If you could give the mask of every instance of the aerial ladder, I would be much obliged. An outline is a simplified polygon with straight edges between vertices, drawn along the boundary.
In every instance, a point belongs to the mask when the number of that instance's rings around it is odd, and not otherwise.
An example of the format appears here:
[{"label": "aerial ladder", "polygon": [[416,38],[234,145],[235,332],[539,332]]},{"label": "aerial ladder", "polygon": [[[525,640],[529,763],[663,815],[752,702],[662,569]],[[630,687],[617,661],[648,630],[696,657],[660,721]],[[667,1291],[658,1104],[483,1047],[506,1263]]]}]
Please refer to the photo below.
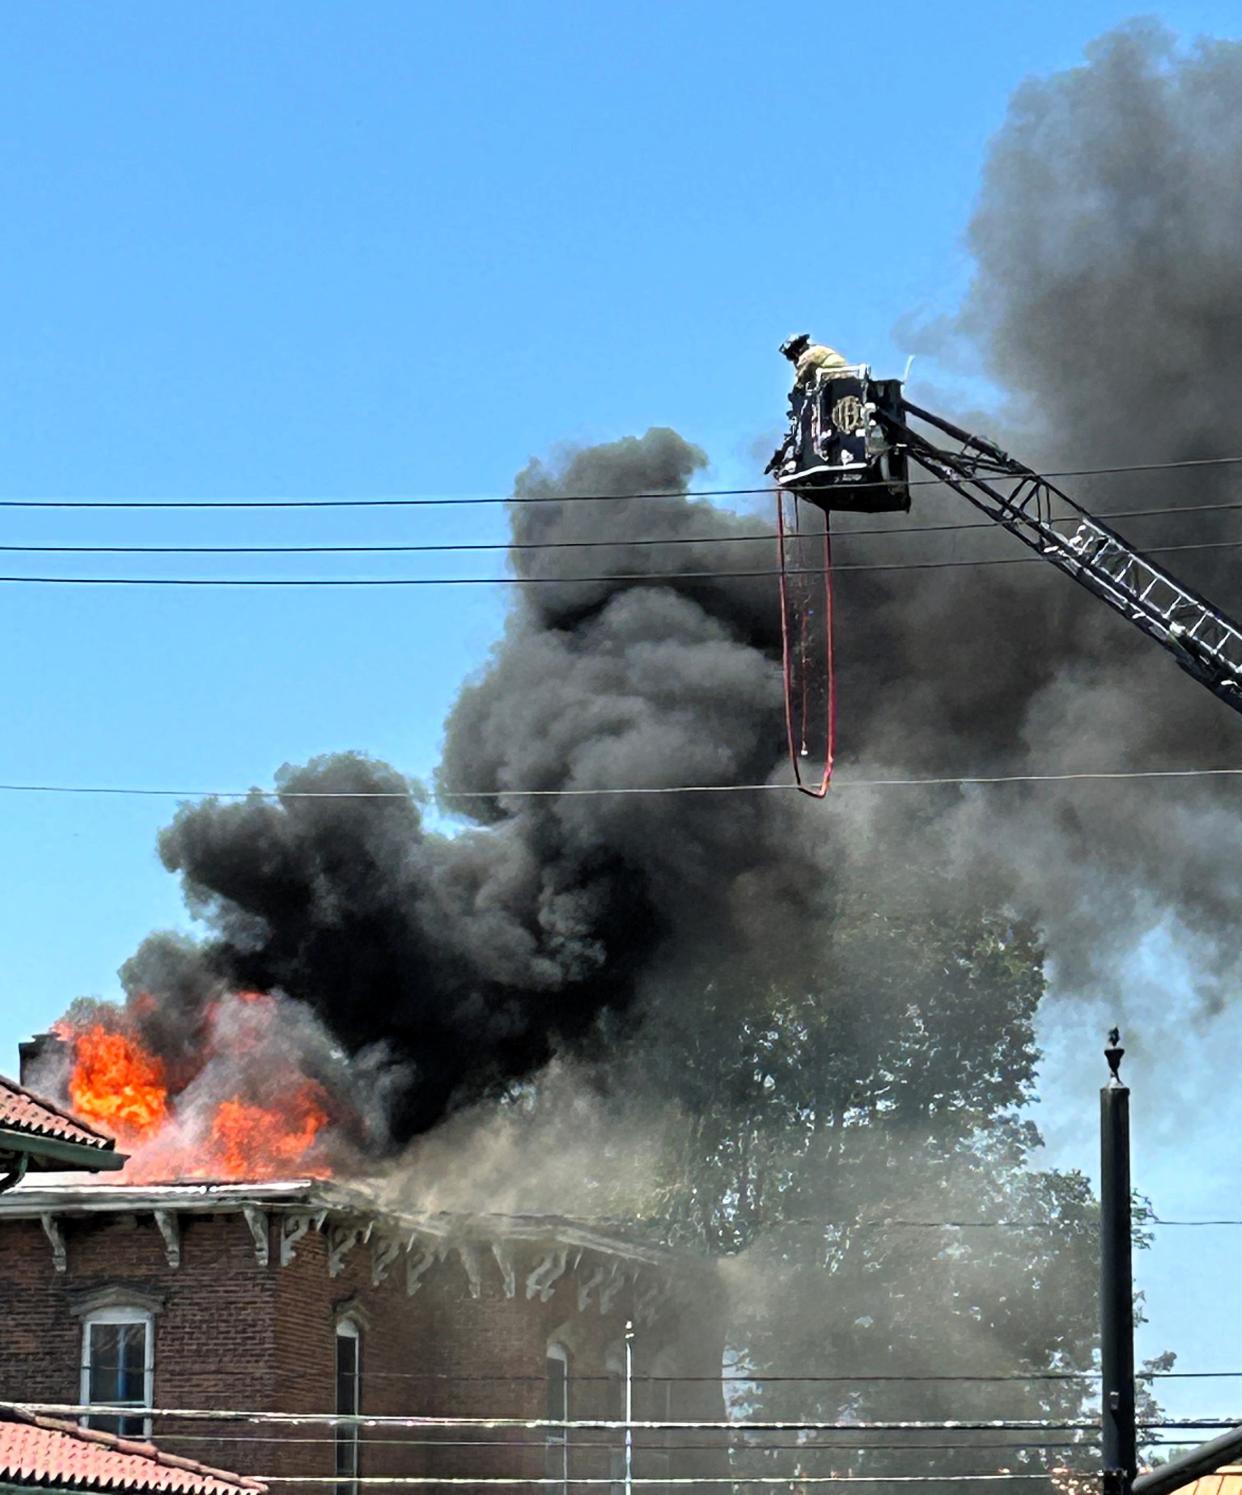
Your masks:
[{"label": "aerial ladder", "polygon": [[[1242,627],[1211,601],[1173,576],[1038,472],[1010,456],[995,443],[905,399],[901,379],[874,379],[867,365],[856,365],[824,376],[791,398],[789,435],[768,466],[781,493],[830,514],[835,511],[877,513],[910,510],[909,470],[912,463],[955,492],[1034,552],[1072,578],[1166,650],[1183,670],[1237,711],[1242,712]],[[824,785],[831,769],[831,739]]]}]

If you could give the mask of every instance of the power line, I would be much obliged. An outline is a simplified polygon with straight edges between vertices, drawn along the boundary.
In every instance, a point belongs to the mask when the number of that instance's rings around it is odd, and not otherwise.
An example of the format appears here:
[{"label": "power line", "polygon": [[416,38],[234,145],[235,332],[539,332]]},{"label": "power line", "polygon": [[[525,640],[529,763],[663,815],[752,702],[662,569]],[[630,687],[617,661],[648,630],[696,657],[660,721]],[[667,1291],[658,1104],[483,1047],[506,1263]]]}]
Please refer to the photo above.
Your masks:
[{"label": "power line", "polygon": [[[530,585],[570,585],[587,583],[640,582],[655,584],[668,581],[769,578],[781,575],[779,569],[765,568],[756,570],[720,571],[642,572],[567,576],[523,576],[351,578],[301,577],[259,578],[125,577],[19,575],[0,575],[0,583],[19,584],[97,586],[219,587],[310,588]],[[816,575],[815,571],[786,573]]]},{"label": "power line", "polygon": [[[660,1443],[655,1452],[725,1452],[733,1454],[764,1454],[771,1452],[821,1453],[842,1451],[920,1453],[926,1451],[974,1451],[1035,1452],[1066,1449],[1084,1450],[1098,1441],[1098,1437],[1020,1442],[906,1442],[896,1443],[833,1441],[821,1444],[804,1442],[751,1444]],[[281,1447],[302,1445],[335,1446],[338,1438],[258,1434],[202,1434],[160,1433],[160,1443],[209,1443],[274,1444]],[[534,1446],[529,1440],[501,1439],[407,1439],[385,1438],[370,1446],[384,1449],[406,1447],[448,1448],[515,1447],[528,1449]],[[1181,1446],[1183,1439],[1146,1438],[1142,1441],[1148,1446]],[[598,1450],[616,1446],[605,1443],[578,1443],[577,1449]]]},{"label": "power line", "polygon": [[[976,1451],[983,1450],[1017,1452],[1068,1449],[1085,1450],[1099,1439],[1099,1438],[1032,1442],[947,1442],[888,1443],[839,1441],[835,1438],[829,1443],[794,1442],[753,1444],[687,1443],[661,1442],[650,1451],[745,1454],[766,1454],[770,1452],[829,1453],[846,1451],[916,1453],[927,1451]],[[160,1433],[160,1443],[215,1443],[274,1444],[278,1446],[335,1446],[338,1438],[256,1434],[196,1434]],[[441,1449],[454,1448],[513,1448],[528,1449],[535,1446],[530,1440],[502,1439],[384,1438],[369,1445],[376,1450],[409,1447]],[[617,1447],[614,1442],[577,1442],[574,1451],[598,1451]]]},{"label": "power line", "polygon": [[[212,790],[125,786],[78,785],[0,782],[0,793],[157,798],[185,800],[351,800],[423,804],[425,797],[413,791],[390,791]],[[855,789],[914,787],[974,787],[1027,784],[1242,777],[1242,766],[1201,769],[1105,770],[1028,774],[855,779],[840,775],[834,776],[833,792]],[[437,792],[439,800],[469,800],[509,798],[557,798],[714,793],[794,792],[798,786],[791,783],[701,784],[473,790]],[[1219,1225],[1242,1224],[1242,1220],[1188,1221],[1150,1221],[1162,1225]],[[956,1222],[922,1222],[943,1225]]]},{"label": "power line", "polygon": [[[571,585],[626,582],[656,585],[672,581],[713,580],[748,580],[786,576],[822,576],[818,568],[777,568],[580,574],[565,576],[509,575],[505,576],[323,577],[135,577],[0,575],[0,583],[49,585],[155,587],[362,588],[497,585]],[[832,566],[832,575],[849,572],[885,572],[952,569],[1045,564],[1043,556],[1022,556],[885,563],[846,563]],[[1141,556],[1242,547],[1242,539],[1152,546],[1134,554]]]},{"label": "power line", "polygon": [[[635,1386],[738,1383],[750,1385],[776,1383],[806,1384],[905,1383],[1026,1383],[1034,1381],[1083,1381],[1100,1379],[1100,1371],[1037,1371],[984,1374],[922,1373],[870,1373],[819,1375],[767,1374],[761,1372],[725,1373],[714,1375],[634,1375],[630,1378]],[[440,1372],[380,1371],[363,1368],[356,1373],[360,1378],[426,1382],[471,1383],[547,1383],[547,1375],[526,1373],[460,1374]],[[581,1374],[573,1376],[574,1384],[617,1384],[617,1375]],[[94,1360],[79,1364],[78,1370],[125,1371],[128,1366]],[[252,1373],[246,1366],[220,1368],[212,1374],[247,1376]],[[1138,1372],[1136,1378],[1145,1379],[1151,1376]]]},{"label": "power line", "polygon": [[[1186,1219],[1157,1219],[1142,1223],[1166,1226],[1195,1228],[1216,1227],[1233,1227],[1242,1226],[1242,1219],[1215,1219],[1194,1220]],[[1242,1372],[1230,1372],[1221,1374],[1236,1375],[1242,1375]],[[1206,1375],[1215,1373],[1199,1373]]]},{"label": "power line", "polygon": [[[760,533],[690,536],[648,536],[542,541],[519,541],[293,545],[116,545],[16,544],[0,545],[0,553],[28,554],[291,555],[314,554],[413,554],[551,550],[692,545],[770,543],[780,538],[774,531]],[[941,524],[861,527],[834,531],[834,540],[844,542],[863,537],[947,533],[998,528],[992,519]],[[1104,520],[1242,510],[1242,503],[1231,502],[1102,512],[1094,517]],[[1078,514],[1052,519],[1051,523],[1078,523]]]},{"label": "power line", "polygon": [[325,554],[387,554],[524,551],[773,542],[778,538],[774,531],[759,534],[657,537],[540,541],[516,541],[391,544],[262,545],[258,546],[216,545],[198,546],[118,545],[0,545],[0,553],[212,555],[219,554],[276,555]]},{"label": "power line", "polygon": [[[401,495],[342,498],[252,498],[178,499],[71,499],[66,497],[1,499],[0,508],[133,510],[326,508],[466,506],[648,500],[753,496],[773,493],[775,485],[691,490],[647,490],[618,494],[600,493],[457,496]],[[1050,470],[1040,475],[1050,478],[1097,476],[1242,465],[1242,456],[1216,457]],[[892,487],[889,482],[875,481],[851,485],[851,491]],[[934,478],[913,479],[903,487],[936,486],[941,481]]]},{"label": "power line", "polygon": [[[854,1434],[873,1432],[1099,1432],[1099,1421],[1069,1418],[848,1420],[745,1419],[727,1420],[701,1419],[539,1418],[267,1411],[226,1408],[170,1408],[154,1406],[140,1409],[145,1418],[284,1426],[322,1425],[337,1428],[463,1429],[544,1431],[657,1432],[721,1431],[728,1432],[843,1432]],[[21,1410],[42,1415],[66,1417],[116,1417],[119,1411],[115,1403],[64,1403],[0,1400],[0,1410]],[[1210,1417],[1193,1419],[1147,1419],[1136,1424],[1142,1431],[1234,1429],[1242,1419]]]},{"label": "power line", "polygon": [[[1020,1473],[1000,1471],[977,1474],[929,1475],[750,1475],[629,1477],[624,1483],[638,1487],[749,1485],[874,1484],[948,1484],[985,1481],[1041,1481],[1047,1483],[1055,1479],[1094,1476],[1095,1471],[1058,1470],[1054,1473]],[[422,1476],[350,1476],[347,1483],[365,1486],[523,1486],[563,1488],[567,1486],[607,1486],[612,1490],[619,1482],[614,1474],[589,1477]],[[253,1477],[270,1484],[303,1484],[340,1486],[341,1475],[313,1476],[290,1475],[274,1476],[264,1474]]]},{"label": "power line", "polygon": [[[263,1411],[258,1410],[148,1407],[140,1410],[146,1418],[291,1426],[318,1425],[347,1428],[459,1428],[537,1430],[646,1431],[820,1432],[1023,1431],[1098,1431],[1098,1422],[1066,1419],[1018,1419],[864,1420],[834,1421],[780,1420],[646,1419],[493,1417]],[[60,1403],[0,1400],[0,1410],[19,1409],[48,1416],[89,1417],[118,1416],[116,1403]],[[1156,1421],[1140,1424],[1145,1428],[1235,1427],[1234,1420],[1207,1419],[1199,1421]]]},{"label": "power line", "polygon": [[[991,1373],[912,1373],[802,1374],[750,1372],[729,1372],[716,1375],[633,1375],[635,1386],[706,1384],[836,1384],[881,1383],[889,1384],[926,1383],[974,1384],[1093,1381],[1101,1378],[1098,1370],[1070,1371],[1052,1370],[1044,1371]],[[478,1384],[547,1383],[547,1375],[528,1373],[472,1373],[383,1371],[363,1368],[357,1374],[363,1379],[375,1379]],[[1218,1371],[1136,1371],[1137,1380],[1242,1378],[1242,1370]],[[972,1225],[978,1228],[1018,1223],[1053,1228],[1056,1222],[975,1222],[916,1222],[931,1227]],[[1144,1220],[1143,1225],[1242,1225],[1242,1220],[1218,1221],[1155,1220]],[[616,1374],[575,1374],[574,1384],[615,1384]],[[78,1365],[78,1370],[125,1370],[125,1365],[95,1361]],[[220,1368],[212,1374],[248,1376],[250,1372],[246,1367]],[[876,1222],[897,1225],[912,1222]]]}]

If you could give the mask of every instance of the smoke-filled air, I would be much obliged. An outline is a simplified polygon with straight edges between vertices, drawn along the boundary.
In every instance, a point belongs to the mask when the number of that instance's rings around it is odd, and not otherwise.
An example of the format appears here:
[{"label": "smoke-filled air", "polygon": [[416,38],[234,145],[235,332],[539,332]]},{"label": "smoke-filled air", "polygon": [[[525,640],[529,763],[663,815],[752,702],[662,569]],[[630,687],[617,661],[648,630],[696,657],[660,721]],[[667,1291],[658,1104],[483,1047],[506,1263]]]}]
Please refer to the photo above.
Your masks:
[{"label": "smoke-filled air", "polygon": [[[1224,765],[1236,761],[1237,718],[1112,613],[1000,534],[847,535],[836,545],[840,739],[837,784],[822,805],[788,792],[589,795],[599,788],[786,783],[778,598],[772,571],[773,541],[717,542],[766,529],[766,510],[741,517],[693,498],[623,498],[693,488],[708,456],[674,430],[656,429],[527,465],[514,484],[511,600],[502,639],[452,709],[436,781],[426,793],[390,765],[345,752],[280,771],[281,798],[182,807],[158,849],[205,931],[200,939],[154,934],[124,967],[125,1009],[78,1002],[65,1019],[62,1091],[123,1138],[146,1173],[363,1171],[412,1205],[623,1214],[655,1235],[727,1256],[737,1306],[731,1341],[748,1366],[1090,1368],[1092,1338],[1092,1201],[1085,1179],[1036,1168],[1037,1134],[1022,1114],[1039,1070],[1033,1025],[1042,1004],[1070,1001],[1159,926],[1192,947],[1203,1001],[1213,1003],[1236,957],[1236,791],[1228,781],[867,789],[850,780]],[[1242,45],[1210,42],[1181,54],[1157,28],[1138,25],[1102,38],[1082,66],[1020,88],[989,154],[968,233],[975,275],[956,314],[904,323],[909,344],[990,379],[991,396],[916,388],[914,396],[1045,468],[1108,467],[1242,452],[1242,268]],[[1066,488],[1098,512],[1231,503],[1234,468],[1067,477]],[[1117,520],[1141,544],[1229,541],[1235,517],[1223,510]],[[986,1217],[1057,1221],[1057,1238],[979,1231],[971,1240],[875,1227],[877,1221]],[[1236,613],[1236,551],[1221,547],[1168,556],[1178,575]],[[1006,1390],[1005,1412],[1072,1412],[1081,1384]],[[909,1411],[909,1394],[815,1389],[824,1410]],[[975,519],[957,498],[922,487],[911,523]],[[850,571],[847,566],[1012,556],[1020,565]],[[756,411],[756,430],[780,420],[782,367],[774,358],[771,411]],[[813,324],[831,341],[834,286],[827,278]],[[248,1151],[248,1122],[281,1141],[277,1157]],[[452,820],[451,833],[427,825],[428,794]],[[560,541],[609,542],[589,549],[520,547]],[[977,1410],[994,1413],[1001,1391],[981,1389]],[[121,1103],[107,1065],[129,1066]]]}]

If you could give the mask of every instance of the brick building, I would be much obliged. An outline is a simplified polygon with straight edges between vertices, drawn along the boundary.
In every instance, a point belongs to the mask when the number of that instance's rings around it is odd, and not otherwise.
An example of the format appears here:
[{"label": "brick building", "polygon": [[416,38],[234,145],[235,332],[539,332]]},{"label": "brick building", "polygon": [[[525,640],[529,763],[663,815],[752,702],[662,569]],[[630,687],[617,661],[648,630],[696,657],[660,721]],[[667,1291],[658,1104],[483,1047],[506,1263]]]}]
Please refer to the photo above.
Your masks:
[{"label": "brick building", "polygon": [[[148,1407],[530,1419],[619,1417],[622,1413],[625,1324],[633,1321],[634,1419],[720,1419],[723,1415],[719,1289],[707,1262],[554,1216],[428,1215],[381,1210],[363,1193],[334,1181],[112,1185],[85,1179],[54,1183],[29,1179],[0,1199],[0,1401],[106,1404],[124,1409],[93,1423],[130,1438],[155,1435],[171,1451],[251,1475],[338,1477],[337,1495],[352,1495],[355,1475],[618,1477],[622,1436],[614,1430],[334,1427],[313,1423],[280,1426],[151,1418]],[[714,1434],[635,1433],[635,1474],[722,1473]]]}]

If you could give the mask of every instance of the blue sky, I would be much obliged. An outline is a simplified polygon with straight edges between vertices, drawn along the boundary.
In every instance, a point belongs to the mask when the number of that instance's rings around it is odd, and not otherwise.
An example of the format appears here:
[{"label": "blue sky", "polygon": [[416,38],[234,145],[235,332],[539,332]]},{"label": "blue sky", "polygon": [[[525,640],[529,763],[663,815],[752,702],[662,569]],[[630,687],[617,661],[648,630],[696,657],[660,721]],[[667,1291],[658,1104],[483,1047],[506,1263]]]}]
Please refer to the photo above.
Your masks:
[{"label": "blue sky", "polygon": [[[899,318],[951,310],[970,273],[962,239],[987,141],[1021,78],[1075,64],[1089,39],[1134,13],[1106,0],[962,0],[936,6],[899,0],[845,25],[840,7],[631,0],[630,5],[353,3],[63,3],[7,7],[0,65],[0,496],[186,497],[503,493],[517,468],[563,441],[596,440],[669,423],[710,450],[719,479],[745,481],[781,414],[784,378],[774,344],[803,325],[884,369],[900,369]],[[0,736],[0,781],[212,788],[268,783],[280,764],[338,748],[365,748],[419,775],[434,767],[444,712],[501,627],[504,595],[494,587],[352,592],[0,587],[6,729]],[[115,968],[149,929],[184,921],[176,888],[153,854],[167,802],[5,796],[0,1068],[14,1068],[16,1042],[80,993],[115,993]],[[7,543],[282,543],[500,539],[495,509],[323,513],[3,513]],[[1231,1244],[1161,1240],[1145,1270],[1152,1293],[1152,1349],[1171,1343],[1198,1369],[1236,1361],[1229,1315],[1197,1311],[1231,1288]],[[1152,1132],[1140,1179],[1191,1212],[1218,1212],[1239,1194],[1228,1134],[1193,1104],[1181,1130]],[[1057,1161],[1092,1162],[1095,1072],[1072,1052],[1048,1080],[1054,1117],[1081,1104],[1082,1126],[1053,1125]],[[1186,2],[1158,12],[1182,35],[1242,33],[1236,0]],[[1173,1388],[1167,1400],[1182,1409],[1229,1410],[1229,1394]],[[290,574],[307,562],[221,561],[234,574]],[[380,560],[322,560],[320,574],[383,574]],[[489,574],[500,561],[448,557],[444,572]],[[138,574],[140,561],[92,561],[95,572]],[[1135,978],[1177,985],[1166,969]]]}]

